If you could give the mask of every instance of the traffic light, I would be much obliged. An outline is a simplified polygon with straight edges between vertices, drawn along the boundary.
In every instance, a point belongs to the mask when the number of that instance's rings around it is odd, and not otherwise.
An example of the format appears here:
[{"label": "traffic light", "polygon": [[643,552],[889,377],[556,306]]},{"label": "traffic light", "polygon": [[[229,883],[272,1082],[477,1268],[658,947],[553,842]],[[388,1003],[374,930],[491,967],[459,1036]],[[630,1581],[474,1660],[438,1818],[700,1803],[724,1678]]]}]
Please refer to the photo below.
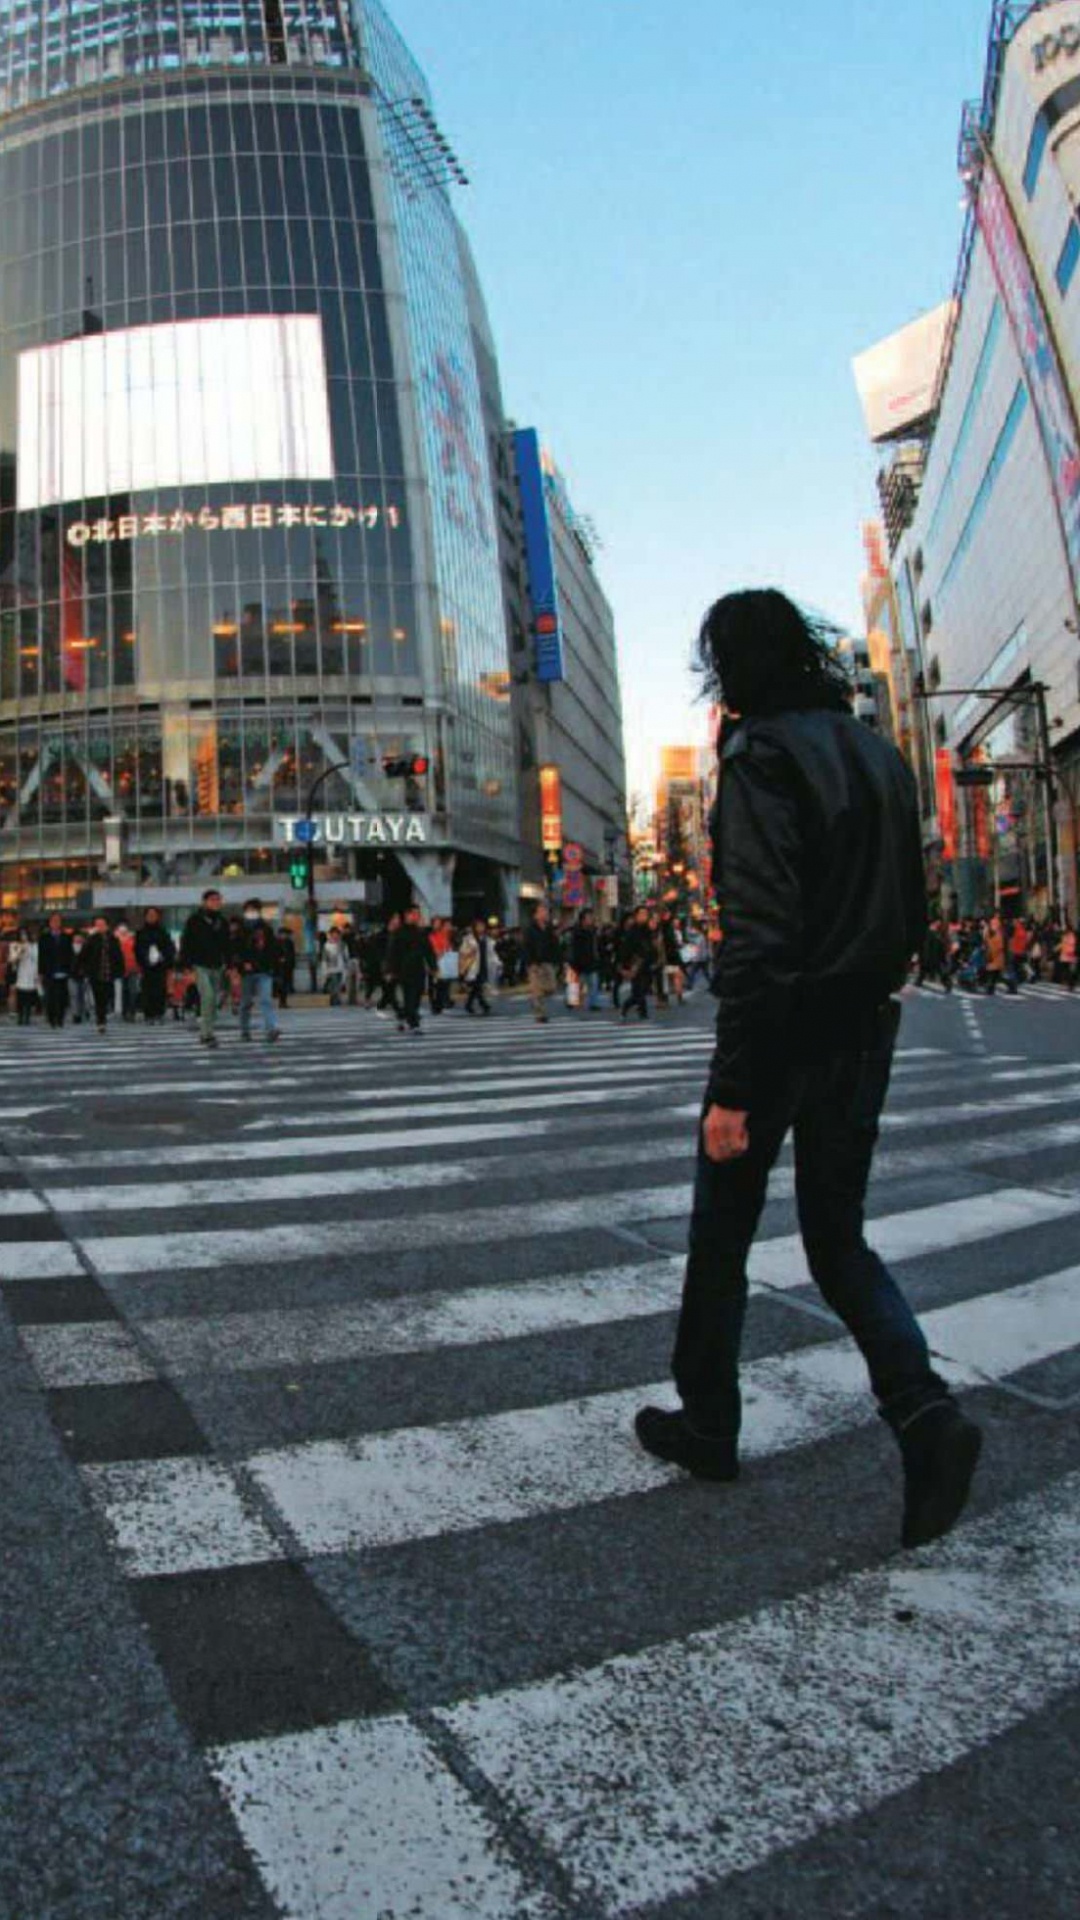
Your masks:
[{"label": "traffic light", "polygon": [[418,778],[428,775],[430,763],[428,757],[423,755],[397,756],[384,757],[382,764],[384,773],[388,778]]},{"label": "traffic light", "polygon": [[983,765],[963,766],[956,770],[954,776],[955,784],[960,787],[989,787],[993,785],[996,777],[994,768]]},{"label": "traffic light", "polygon": [[306,890],[308,883],[308,855],[305,851],[291,856],[289,869],[291,886],[296,891]]}]

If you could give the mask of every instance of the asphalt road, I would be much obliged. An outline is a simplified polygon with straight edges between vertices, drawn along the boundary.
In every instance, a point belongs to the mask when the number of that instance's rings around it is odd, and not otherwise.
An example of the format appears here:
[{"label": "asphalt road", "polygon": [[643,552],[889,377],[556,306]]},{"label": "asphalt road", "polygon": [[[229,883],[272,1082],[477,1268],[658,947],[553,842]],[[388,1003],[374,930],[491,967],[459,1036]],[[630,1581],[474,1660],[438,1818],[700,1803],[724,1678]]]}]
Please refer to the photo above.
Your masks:
[{"label": "asphalt road", "polygon": [[665,1384],[711,1005],[704,996],[644,1028],[620,1030],[607,1014],[535,1026],[519,1002],[481,1023],[454,1012],[413,1041],[363,1011],[296,1013],[275,1050],[226,1030],[209,1057],[188,1029],[0,1033],[0,1915],[11,1920],[246,1920],[277,1913],[316,1920],[803,1920],[815,1915],[1015,1920],[1080,1912],[1080,1172],[1080,1001],[1046,989],[1011,1002],[910,994],[871,1203],[872,1230],[987,1433],[971,1514],[947,1542],[900,1554],[898,1465],[850,1350],[807,1282],[795,1234],[789,1159],[782,1160],[760,1233],[746,1343],[746,1467],[737,1488],[707,1488],[665,1470],[636,1450],[631,1413]]}]

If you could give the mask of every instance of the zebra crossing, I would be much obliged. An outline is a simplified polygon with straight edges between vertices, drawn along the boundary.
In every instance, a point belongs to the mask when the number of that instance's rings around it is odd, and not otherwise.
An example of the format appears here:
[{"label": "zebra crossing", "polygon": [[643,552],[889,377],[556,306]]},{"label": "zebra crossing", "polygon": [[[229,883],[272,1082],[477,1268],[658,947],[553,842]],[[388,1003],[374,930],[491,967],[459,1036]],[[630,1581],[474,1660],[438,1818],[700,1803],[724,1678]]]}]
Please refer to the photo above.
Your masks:
[{"label": "zebra crossing", "polygon": [[744,1381],[746,1474],[736,1490],[693,1484],[637,1449],[630,1423],[643,1400],[664,1400],[709,1028],[701,1002],[641,1027],[564,1017],[543,1029],[504,1008],[488,1023],[447,1015],[413,1044],[361,1011],[296,1014],[279,1048],[243,1047],[227,1028],[218,1054],[201,1054],[190,1030],[0,1034],[0,1111],[7,1165],[0,1191],[0,1290],[88,1501],[145,1626],[171,1692],[278,1911],[299,1920],[684,1919],[781,1911],[769,1889],[795,1853],[823,1871],[828,1849],[873,1834],[879,1874],[901,1842],[903,1797],[1063,1707],[1080,1683],[1080,1172],[1080,1061],[1028,1059],[1017,1024],[971,1036],[957,1000],[934,1011],[911,995],[870,1201],[871,1238],[913,1297],[941,1371],[972,1400],[991,1442],[971,1515],[948,1540],[904,1558],[897,1553],[898,1469],[853,1349],[811,1288],[796,1230],[791,1152],[781,1156],[752,1263]]}]

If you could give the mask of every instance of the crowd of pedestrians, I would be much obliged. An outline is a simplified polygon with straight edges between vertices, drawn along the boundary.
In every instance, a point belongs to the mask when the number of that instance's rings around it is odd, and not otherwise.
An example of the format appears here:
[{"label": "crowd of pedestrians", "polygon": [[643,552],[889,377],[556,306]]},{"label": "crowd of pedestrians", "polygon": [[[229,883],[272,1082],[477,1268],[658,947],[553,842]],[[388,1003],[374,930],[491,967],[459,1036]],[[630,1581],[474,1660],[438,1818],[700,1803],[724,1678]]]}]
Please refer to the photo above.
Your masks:
[{"label": "crowd of pedestrians", "polygon": [[[709,972],[713,935],[681,924],[672,913],[643,906],[617,923],[599,924],[591,908],[556,922],[542,904],[522,930],[479,916],[460,927],[438,915],[426,923],[417,905],[374,926],[358,926],[345,911],[335,912],[309,960],[311,989],[332,1008],[363,1007],[395,1021],[403,1034],[419,1034],[424,1007],[435,1017],[458,1009],[469,1018],[490,1016],[497,990],[527,991],[536,1021],[546,1022],[556,995],[573,1014],[590,1015],[610,1006],[624,1021],[682,1001],[698,977]],[[137,928],[99,913],[88,927],[71,926],[58,911],[35,933],[26,924],[0,935],[0,1012],[12,1012],[21,1027],[42,1015],[52,1029],[71,1023],[107,1032],[111,1019],[161,1026],[168,1020],[195,1022],[201,1044],[215,1047],[220,1014],[228,1010],[237,1017],[242,1040],[251,1041],[255,1022],[268,1044],[279,1039],[278,1015],[297,988],[298,954],[292,931],[269,920],[257,898],[247,901],[241,914],[226,915],[220,891],[209,887],[177,938],[169,931],[157,906],[146,907]]]},{"label": "crowd of pedestrians", "polygon": [[949,993],[956,988],[993,995],[1002,985],[1009,994],[1017,994],[1026,983],[1046,982],[1065,986],[1070,992],[1076,989],[1078,976],[1077,931],[1068,921],[1035,922],[1019,917],[1009,920],[997,914],[989,917],[949,921],[939,918],[930,924],[920,957],[917,976],[919,986],[933,980]]}]

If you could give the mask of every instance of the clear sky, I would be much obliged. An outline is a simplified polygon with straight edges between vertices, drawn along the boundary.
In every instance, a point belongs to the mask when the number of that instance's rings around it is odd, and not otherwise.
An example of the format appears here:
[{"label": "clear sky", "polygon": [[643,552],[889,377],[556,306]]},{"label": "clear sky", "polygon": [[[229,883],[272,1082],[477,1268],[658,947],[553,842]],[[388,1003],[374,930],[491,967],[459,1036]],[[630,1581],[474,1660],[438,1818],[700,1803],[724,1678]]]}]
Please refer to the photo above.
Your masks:
[{"label": "clear sky", "polygon": [[386,0],[432,83],[439,120],[474,183],[457,201],[476,251],[499,349],[506,406],[518,423],[536,425],[566,474],[575,504],[593,517],[605,545],[598,565],[617,618],[632,786],[650,785],[657,746],[704,732],[687,665],[691,637],[710,599],[739,585],[775,583],[852,627],[860,622],[861,522],[875,511],[874,470],[850,373],[850,357],[950,294],[962,221],[954,155],[962,101],[980,92],[991,0],[791,0],[779,7],[697,0]]}]

